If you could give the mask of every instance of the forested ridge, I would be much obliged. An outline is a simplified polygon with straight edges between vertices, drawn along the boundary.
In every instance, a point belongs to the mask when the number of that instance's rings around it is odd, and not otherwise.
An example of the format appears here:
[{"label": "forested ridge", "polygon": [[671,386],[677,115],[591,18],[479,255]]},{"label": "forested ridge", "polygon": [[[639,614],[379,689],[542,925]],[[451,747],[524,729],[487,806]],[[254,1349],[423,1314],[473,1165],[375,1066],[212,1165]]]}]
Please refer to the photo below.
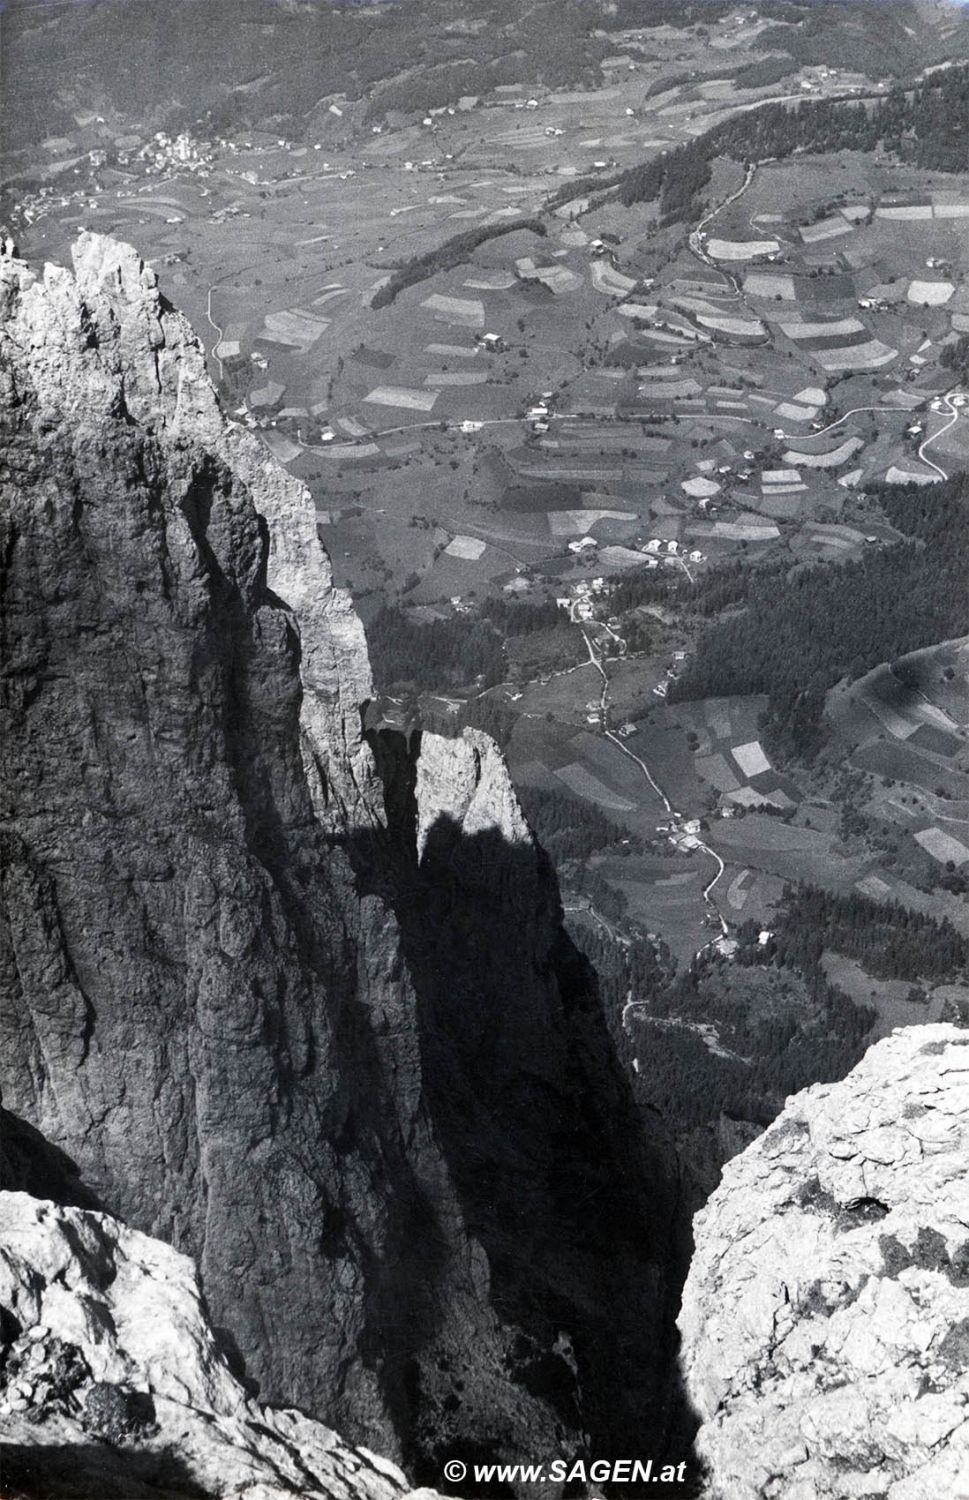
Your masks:
[{"label": "forested ridge", "polygon": [[393,272],[389,280],[372,296],[371,307],[376,310],[390,305],[405,288],[460,265],[467,260],[476,248],[489,240],[521,230],[529,231],[543,238],[547,232],[545,224],[539,218],[517,218],[489,226],[483,226],[462,232],[429,251],[414,257]]},{"label": "forested ridge", "polygon": [[365,628],[376,683],[383,692],[403,683],[423,690],[438,691],[467,686],[481,679],[484,686],[491,686],[505,679],[508,669],[505,641],[555,629],[569,635],[577,633],[552,599],[534,603],[495,597],[483,600],[478,614],[458,613],[429,621],[416,620],[397,605],[384,605]]},{"label": "forested ridge", "polygon": [[518,789],[518,796],[530,826],[557,866],[567,860],[584,860],[597,851],[621,842],[639,844],[639,839],[632,840],[625,829],[610,819],[595,806],[565,792],[523,783]]},{"label": "forested ridge", "polygon": [[480,677],[487,686],[502,680],[506,667],[502,640],[491,625],[468,615],[461,615],[419,623],[408,618],[400,608],[392,605],[382,607],[365,628],[375,681],[383,691],[404,684],[422,689],[439,691],[468,685]]},{"label": "forested ridge", "polygon": [[814,758],[825,740],[823,713],[826,692],[844,676],[854,679],[880,663],[969,630],[969,601],[964,583],[969,573],[969,476],[961,474],[941,484],[882,487],[878,496],[889,520],[908,537],[904,542],[866,551],[855,561],[792,569],[781,587],[772,572],[752,576],[743,612],[709,627],[699,638],[695,655],[670,691],[670,700],[765,693],[769,696],[764,738],[775,755]]},{"label": "forested ridge", "polygon": [[[938,919],[910,909],[896,901],[878,902],[855,891],[841,895],[807,883],[785,888],[781,911],[769,949],[769,958],[781,965],[809,972],[819,964],[826,948],[860,962],[867,972],[879,978],[908,980],[957,978],[969,966],[969,943],[946,918]],[[759,946],[756,924],[748,923],[738,933],[748,962],[754,957],[745,951]]]},{"label": "forested ridge", "polygon": [[699,217],[698,197],[710,179],[712,162],[725,156],[742,163],[784,159],[796,153],[872,152],[880,148],[920,168],[955,173],[969,171],[969,63],[940,70],[912,87],[896,86],[882,98],[850,101],[824,100],[772,103],[733,116],[696,139],[613,176],[575,179],[550,199],[551,207],[585,194],[605,195],[611,189],[625,206],[658,200],[663,223]]},{"label": "forested ridge", "polygon": [[[762,0],[756,9],[761,18],[779,23],[759,33],[758,48],[787,53],[798,65],[837,61],[844,68],[897,77],[904,76],[917,66],[940,59],[938,38],[923,23],[916,6],[905,0]],[[736,12],[736,7],[727,0],[618,0],[614,24],[619,27],[706,26],[712,30],[720,20]],[[877,20],[873,25],[873,12],[877,10]]]},{"label": "forested ridge", "polygon": [[709,617],[746,602],[755,580],[762,583],[770,579],[778,583],[790,573],[791,563],[784,559],[756,563],[741,559],[732,559],[690,578],[684,572],[656,569],[610,577],[610,602],[614,613],[622,614],[645,604],[661,603]]}]

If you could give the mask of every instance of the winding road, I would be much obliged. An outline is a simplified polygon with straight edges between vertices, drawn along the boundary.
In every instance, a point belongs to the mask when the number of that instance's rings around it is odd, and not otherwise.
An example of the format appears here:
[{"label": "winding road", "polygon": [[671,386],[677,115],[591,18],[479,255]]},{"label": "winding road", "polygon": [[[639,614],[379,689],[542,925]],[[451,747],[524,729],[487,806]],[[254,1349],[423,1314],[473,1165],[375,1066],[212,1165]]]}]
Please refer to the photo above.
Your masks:
[{"label": "winding road", "polygon": [[219,380],[222,381],[224,377],[223,361],[217,351],[221,344],[223,336],[223,330],[214,320],[212,316],[212,295],[215,288],[215,284],[209,286],[206,301],[206,316],[209,323],[216,333],[216,339],[211,352],[219,367]]},{"label": "winding road", "polygon": [[[676,824],[683,823],[682,816],[675,810],[669,798],[653,775],[645,761],[626,746],[620,737],[607,727],[609,680],[601,655],[593,644],[588,632],[582,628],[590,661],[602,678],[599,712],[602,735],[637,765],[654,793],[660,799],[667,814]],[[729,927],[713,898],[713,892],[725,871],[725,861],[696,833],[697,847],[714,861],[717,869],[702,891],[703,902],[719,924],[720,934],[701,947],[697,956],[729,933]]]},{"label": "winding road", "polygon": [[937,473],[943,481],[948,479],[948,473],[939,465],[925,456],[925,449],[948,432],[958,419],[960,409],[954,406],[951,398],[960,392],[952,392],[940,398],[941,402],[946,406],[951,418],[937,431],[924,439],[918,450],[918,456],[919,460]]},{"label": "winding road", "polygon": [[702,246],[701,236],[706,225],[737,200],[747,191],[753,181],[759,166],[766,164],[761,162],[752,162],[747,165],[743,182],[735,191],[705,214],[690,233],[688,242],[691,252],[706,265],[730,282],[737,297],[741,295],[740,285],[732,273],[726,270],[711,258]]},{"label": "winding road", "polygon": [[[785,431],[781,433],[783,440],[788,441],[812,439],[819,438],[846,422],[853,416],[864,413],[890,413],[894,415],[911,415],[911,412],[904,412],[901,408],[893,406],[870,406],[866,405],[851,409],[822,428],[807,434],[793,434]],[[928,467],[934,470],[943,481],[950,477],[941,466],[925,456],[925,449],[948,432],[958,419],[960,410],[952,404],[952,397],[960,395],[959,391],[953,391],[939,398],[945,405],[949,414],[949,420],[934,433],[926,437],[918,448],[917,458]]]}]

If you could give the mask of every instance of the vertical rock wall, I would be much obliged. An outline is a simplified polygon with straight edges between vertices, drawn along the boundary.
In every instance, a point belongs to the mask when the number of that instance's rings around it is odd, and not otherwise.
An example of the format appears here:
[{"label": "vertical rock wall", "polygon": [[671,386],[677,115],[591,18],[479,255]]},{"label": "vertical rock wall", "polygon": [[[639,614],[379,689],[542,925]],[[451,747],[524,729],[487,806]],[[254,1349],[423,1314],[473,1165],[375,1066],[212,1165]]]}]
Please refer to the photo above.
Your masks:
[{"label": "vertical rock wall", "polygon": [[83,234],[70,271],[0,262],[4,680],[1,954],[3,1103],[65,1152],[106,1209],[197,1257],[208,1302],[268,1399],[296,1403],[432,1476],[446,1451],[537,1457],[581,1446],[584,1434],[641,1448],[665,1423],[665,1187],[659,1163],[649,1161],[597,1007],[594,979],[562,934],[555,881],[527,830],[498,751],[483,735],[402,745],[362,733],[371,680],[361,624],[332,581],[307,495],[246,432],[223,421],[196,340],[130,248]]}]

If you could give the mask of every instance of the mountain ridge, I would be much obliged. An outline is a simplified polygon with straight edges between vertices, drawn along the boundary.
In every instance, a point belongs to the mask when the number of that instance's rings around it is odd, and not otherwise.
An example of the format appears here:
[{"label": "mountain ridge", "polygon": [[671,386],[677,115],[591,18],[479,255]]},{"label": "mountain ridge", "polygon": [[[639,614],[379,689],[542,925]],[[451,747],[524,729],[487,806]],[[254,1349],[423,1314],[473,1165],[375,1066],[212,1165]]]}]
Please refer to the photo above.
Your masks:
[{"label": "mountain ridge", "polygon": [[[555,878],[526,826],[498,750],[475,730],[456,742],[364,732],[370,677],[361,627],[346,597],[333,588],[308,497],[243,430],[227,427],[212,393],[199,344],[131,247],[85,233],[74,248],[75,273],[3,260],[7,689],[4,836],[5,1104],[75,1161],[85,1184],[108,1211],[196,1257],[216,1325],[228,1329],[266,1397],[295,1403],[433,1478],[447,1451],[516,1455],[629,1439],[645,1403],[661,1435],[670,1403],[669,1364],[641,1359],[644,1346],[671,1337],[667,1233],[673,1174],[641,1134],[585,964],[563,936]],[[616,1359],[610,1350],[631,1306],[639,1324]],[[583,1193],[601,1204],[593,1224],[580,1207]]]}]

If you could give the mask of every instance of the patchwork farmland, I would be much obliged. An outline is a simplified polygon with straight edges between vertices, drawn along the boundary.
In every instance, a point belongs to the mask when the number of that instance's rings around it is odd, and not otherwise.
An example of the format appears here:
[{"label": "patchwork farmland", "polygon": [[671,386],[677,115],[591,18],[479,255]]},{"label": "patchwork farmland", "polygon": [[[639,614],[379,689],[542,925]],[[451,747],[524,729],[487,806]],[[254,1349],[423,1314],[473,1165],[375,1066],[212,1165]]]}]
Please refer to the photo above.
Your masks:
[{"label": "patchwork farmland", "polygon": [[[733,962],[751,925],[770,934],[782,921],[785,886],[798,883],[942,916],[967,931],[963,896],[969,874],[966,643],[959,633],[921,653],[900,649],[825,686],[827,751],[801,760],[769,742],[767,693],[720,693],[680,702],[676,690],[710,625],[743,613],[754,574],[793,594],[811,568],[863,569],[905,541],[904,519],[883,498],[917,485],[930,501],[969,460],[969,175],[881,149],[719,155],[687,207],[658,198],[627,201],[623,175],[703,142],[706,131],[784,100],[795,108],[835,99],[877,109],[884,79],[796,58],[772,85],[745,70],[778,60],[758,42],[767,24],[738,10],[710,22],[616,29],[581,76],[555,86],[494,77],[446,102],[405,109],[399,80],[378,80],[363,99],[327,96],[300,122],[159,140],[121,119],[90,120],[54,149],[14,224],[28,257],[62,259],[80,224],[133,240],[201,334],[223,404],[310,490],[337,582],[351,591],[368,627],[389,607],[402,635],[443,625],[468,642],[469,668],[406,676],[381,662],[379,711],[390,725],[480,723],[499,736],[522,793],[605,819],[602,845],[559,865],[571,930],[616,952],[648,942],[679,977]],[[887,981],[830,952],[824,963],[860,1004],[877,997],[882,1024],[905,1003]],[[933,1015],[958,1006],[949,978],[929,986]],[[476,48],[476,32],[454,36],[435,20],[434,46]],[[719,1046],[716,1015],[698,1046]]]}]

